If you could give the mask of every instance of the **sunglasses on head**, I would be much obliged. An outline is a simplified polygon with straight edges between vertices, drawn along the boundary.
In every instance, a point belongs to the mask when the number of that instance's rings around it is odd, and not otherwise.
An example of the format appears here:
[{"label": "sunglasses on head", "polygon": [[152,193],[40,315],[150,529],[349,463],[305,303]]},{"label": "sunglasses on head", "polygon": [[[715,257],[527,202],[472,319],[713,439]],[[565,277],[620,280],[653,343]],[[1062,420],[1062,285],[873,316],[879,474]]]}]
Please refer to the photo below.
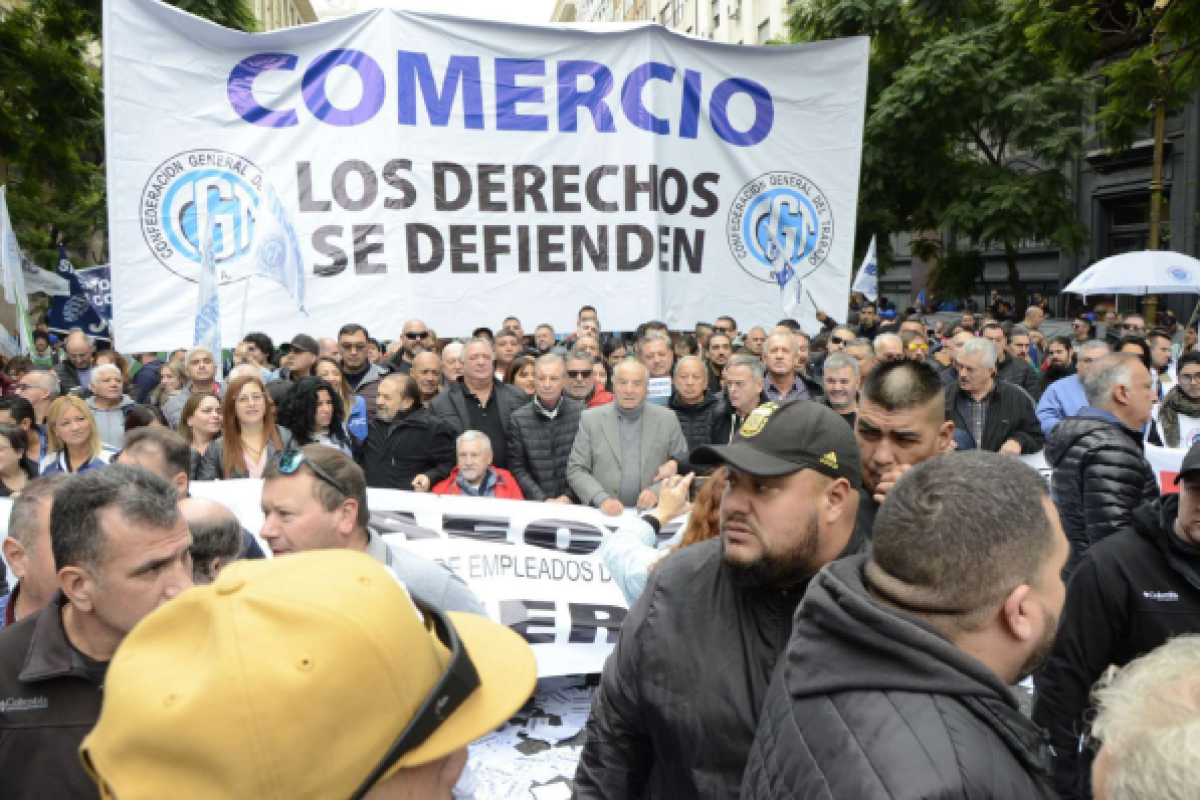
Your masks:
[{"label": "sunglasses on head", "polygon": [[418,603],[418,608],[432,623],[439,640],[451,653],[447,667],[412,719],[351,799],[360,800],[367,795],[380,778],[407,754],[421,745],[467,700],[480,685],[478,673],[450,620],[442,612]]},{"label": "sunglasses on head", "polygon": [[301,450],[287,450],[279,454],[278,463],[280,473],[286,475],[292,475],[296,473],[302,464],[307,464],[314,473],[344,496],[350,497],[350,493],[336,480],[325,471],[305,456]]}]

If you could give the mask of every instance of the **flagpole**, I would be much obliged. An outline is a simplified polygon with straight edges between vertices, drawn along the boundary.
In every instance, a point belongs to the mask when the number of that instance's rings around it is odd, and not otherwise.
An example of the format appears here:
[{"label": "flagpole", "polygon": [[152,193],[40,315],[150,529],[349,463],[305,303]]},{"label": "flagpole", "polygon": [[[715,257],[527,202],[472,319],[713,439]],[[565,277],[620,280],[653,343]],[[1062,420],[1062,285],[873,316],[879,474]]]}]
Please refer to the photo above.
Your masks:
[{"label": "flagpole", "polygon": [[243,302],[239,332],[239,343],[246,336],[246,323],[250,283],[253,276],[252,272],[246,275]]}]

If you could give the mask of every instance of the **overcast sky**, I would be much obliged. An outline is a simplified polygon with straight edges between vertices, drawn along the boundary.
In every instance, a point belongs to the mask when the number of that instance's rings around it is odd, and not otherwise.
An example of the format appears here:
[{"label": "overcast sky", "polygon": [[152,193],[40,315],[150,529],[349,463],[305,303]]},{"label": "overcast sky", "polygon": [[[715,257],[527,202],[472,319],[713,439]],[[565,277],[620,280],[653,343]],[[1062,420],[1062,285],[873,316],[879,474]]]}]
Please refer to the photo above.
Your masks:
[{"label": "overcast sky", "polygon": [[361,11],[376,7],[387,7],[414,10],[426,10],[468,17],[481,18],[533,24],[548,23],[554,6],[554,0],[358,0],[358,7]]}]

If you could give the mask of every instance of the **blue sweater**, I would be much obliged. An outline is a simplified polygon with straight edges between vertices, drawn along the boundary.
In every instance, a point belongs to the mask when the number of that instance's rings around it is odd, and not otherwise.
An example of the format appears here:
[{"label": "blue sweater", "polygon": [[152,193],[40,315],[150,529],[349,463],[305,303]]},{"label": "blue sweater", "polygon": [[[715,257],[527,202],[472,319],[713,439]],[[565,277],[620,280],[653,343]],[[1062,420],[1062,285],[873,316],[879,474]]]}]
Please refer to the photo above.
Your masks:
[{"label": "blue sweater", "polygon": [[1076,375],[1071,375],[1055,382],[1048,386],[1041,398],[1036,412],[1044,434],[1048,437],[1053,428],[1062,420],[1076,415],[1082,409],[1088,405],[1082,380]]}]

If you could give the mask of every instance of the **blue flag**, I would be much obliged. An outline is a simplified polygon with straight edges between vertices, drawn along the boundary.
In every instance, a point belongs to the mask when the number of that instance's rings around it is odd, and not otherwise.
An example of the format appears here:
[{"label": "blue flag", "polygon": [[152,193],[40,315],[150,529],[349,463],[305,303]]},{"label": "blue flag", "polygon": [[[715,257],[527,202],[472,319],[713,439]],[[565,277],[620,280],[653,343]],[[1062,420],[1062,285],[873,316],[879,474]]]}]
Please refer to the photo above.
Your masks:
[{"label": "blue flag", "polygon": [[47,324],[50,330],[59,333],[67,333],[73,328],[80,328],[91,337],[110,338],[108,322],[96,311],[89,298],[89,293],[80,280],[66,254],[65,246],[59,245],[57,273],[69,283],[70,296],[53,298],[46,316]]}]

